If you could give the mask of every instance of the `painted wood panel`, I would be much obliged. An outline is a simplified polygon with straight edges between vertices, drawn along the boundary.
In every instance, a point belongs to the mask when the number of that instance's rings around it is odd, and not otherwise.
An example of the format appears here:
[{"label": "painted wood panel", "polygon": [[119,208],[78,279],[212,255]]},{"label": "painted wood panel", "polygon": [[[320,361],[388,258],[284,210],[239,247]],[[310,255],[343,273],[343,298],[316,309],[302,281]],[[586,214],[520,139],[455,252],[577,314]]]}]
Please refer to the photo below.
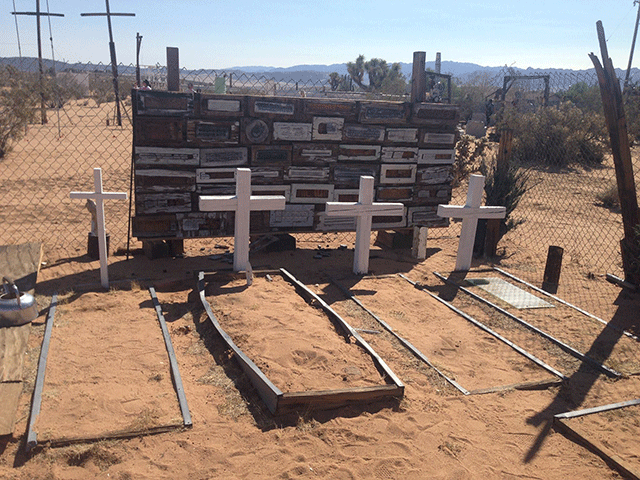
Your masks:
[{"label": "painted wood panel", "polygon": [[179,167],[186,166],[198,166],[200,163],[200,149],[161,148],[157,147],[135,147],[135,155],[134,157],[136,166],[160,166],[158,167],[175,166]]},{"label": "painted wood panel", "polygon": [[212,168],[217,167],[229,167],[244,166],[248,165],[248,149],[245,147],[238,147],[236,148],[206,148],[200,149],[200,166]]},{"label": "painted wood panel", "polygon": [[341,141],[344,127],[344,118],[326,117],[314,117],[312,123],[313,127],[312,134],[312,139],[315,141]]}]

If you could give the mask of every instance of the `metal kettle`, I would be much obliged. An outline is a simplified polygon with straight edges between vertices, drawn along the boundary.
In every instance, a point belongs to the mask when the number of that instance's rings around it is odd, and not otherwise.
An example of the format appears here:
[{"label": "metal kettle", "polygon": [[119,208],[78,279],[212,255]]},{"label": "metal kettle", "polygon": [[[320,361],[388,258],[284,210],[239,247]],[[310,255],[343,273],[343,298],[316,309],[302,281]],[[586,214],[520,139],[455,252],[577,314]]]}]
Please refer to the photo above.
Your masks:
[{"label": "metal kettle", "polygon": [[3,276],[3,283],[4,293],[0,295],[0,326],[13,326],[25,324],[34,320],[38,317],[38,309],[34,296],[25,292],[21,293],[13,281]]}]

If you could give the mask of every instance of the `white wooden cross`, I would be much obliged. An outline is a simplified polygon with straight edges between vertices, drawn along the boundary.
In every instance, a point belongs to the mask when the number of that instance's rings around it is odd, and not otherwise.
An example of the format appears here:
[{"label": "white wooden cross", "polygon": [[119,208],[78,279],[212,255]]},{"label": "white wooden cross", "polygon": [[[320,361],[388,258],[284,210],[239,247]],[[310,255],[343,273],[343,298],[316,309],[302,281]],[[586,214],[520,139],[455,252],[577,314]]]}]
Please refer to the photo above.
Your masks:
[{"label": "white wooden cross", "polygon": [[103,186],[102,181],[102,172],[101,168],[94,168],[94,192],[70,192],[70,198],[75,199],[93,199],[96,203],[96,214],[100,267],[101,285],[108,290],[109,286],[108,273],[106,235],[104,209],[104,200],[118,199],[122,200],[127,199],[127,192],[105,192],[102,190]]},{"label": "white wooden cross", "polygon": [[251,195],[251,170],[247,168],[236,168],[236,195],[214,196],[199,196],[199,209],[204,212],[235,211],[234,240],[234,271],[250,271],[249,257],[250,231],[250,211],[261,210],[283,210],[285,206],[285,197],[276,195],[266,196]]},{"label": "white wooden cross", "polygon": [[356,241],[354,255],[354,265],[353,270],[355,274],[364,274],[368,273],[370,242],[373,215],[404,216],[404,205],[401,203],[373,203],[373,196],[374,178],[370,176],[360,176],[359,198],[357,202],[326,202],[326,215],[331,216],[352,217],[356,217]]},{"label": "white wooden cross", "polygon": [[485,177],[481,175],[471,175],[470,177],[466,203],[464,206],[444,205],[438,205],[437,215],[441,217],[462,218],[462,227],[460,237],[455,270],[458,271],[468,271],[471,266],[473,248],[478,219],[498,219],[506,217],[506,208],[503,206],[481,206]]}]

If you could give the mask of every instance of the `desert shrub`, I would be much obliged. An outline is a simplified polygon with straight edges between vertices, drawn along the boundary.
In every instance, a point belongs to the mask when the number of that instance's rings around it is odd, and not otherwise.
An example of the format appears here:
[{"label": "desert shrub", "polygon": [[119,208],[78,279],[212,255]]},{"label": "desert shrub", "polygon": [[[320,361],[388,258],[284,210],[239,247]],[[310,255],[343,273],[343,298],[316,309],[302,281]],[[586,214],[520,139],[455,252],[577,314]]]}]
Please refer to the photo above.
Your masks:
[{"label": "desert shrub", "polygon": [[619,208],[620,206],[617,184],[613,183],[603,191],[597,194],[596,197],[603,207],[612,209]]},{"label": "desert shrub", "polygon": [[579,108],[585,113],[602,113],[603,109],[600,88],[598,84],[589,85],[585,82],[577,82],[570,87],[567,91],[558,93],[565,101],[571,102],[574,105]]},{"label": "desert shrub", "polygon": [[36,118],[36,108],[39,96],[35,93],[37,89],[32,76],[21,72],[9,65],[0,69],[0,159],[4,157],[11,149],[14,143],[18,141],[24,136],[27,125]]},{"label": "desert shrub", "polygon": [[489,143],[486,137],[478,138],[468,135],[461,135],[460,139],[457,143],[455,149],[456,149],[455,160],[452,169],[452,173],[453,177],[452,186],[455,187],[459,186],[462,180],[466,179],[470,174],[479,169],[481,164],[488,149]]},{"label": "desert shrub", "polygon": [[584,167],[592,167],[601,164],[604,158],[607,139],[604,118],[602,114],[591,113],[587,114],[570,102],[565,102],[557,107],[542,107],[533,112],[516,112],[511,106],[505,109],[499,123],[498,128],[511,128],[515,134],[512,152],[513,160],[526,165],[563,168],[572,165],[580,165]]},{"label": "desert shrub", "polygon": [[511,163],[506,167],[496,167],[495,164],[491,166],[486,162],[482,161],[479,169],[481,174],[485,176],[485,183],[484,190],[486,197],[486,205],[495,206],[504,206],[506,209],[506,215],[503,221],[504,228],[502,234],[512,229],[523,221],[514,221],[511,215],[518,205],[524,194],[531,188],[529,170],[516,167]]}]

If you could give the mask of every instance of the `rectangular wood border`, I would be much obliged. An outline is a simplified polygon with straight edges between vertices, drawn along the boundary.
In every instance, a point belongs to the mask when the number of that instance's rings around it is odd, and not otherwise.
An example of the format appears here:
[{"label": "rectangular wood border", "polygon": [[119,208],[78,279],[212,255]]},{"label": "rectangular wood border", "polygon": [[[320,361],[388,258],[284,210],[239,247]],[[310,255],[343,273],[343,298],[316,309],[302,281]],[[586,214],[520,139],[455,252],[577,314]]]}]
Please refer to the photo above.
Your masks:
[{"label": "rectangular wood border", "polygon": [[334,390],[299,392],[283,392],[274,385],[246,354],[235,344],[231,338],[222,328],[214,314],[205,296],[204,272],[199,272],[197,288],[203,306],[211,322],[218,333],[236,355],[236,358],[272,414],[276,415],[301,408],[315,407],[327,409],[360,402],[368,403],[383,398],[402,397],[404,393],[404,386],[400,380],[362,337],[320,298],[308,289],[292,275],[284,269],[280,269],[279,273],[288,281],[303,298],[316,301],[326,313],[331,321],[335,322],[342,328],[346,335],[354,336],[355,342],[367,351],[381,373],[390,384],[379,386]]}]

